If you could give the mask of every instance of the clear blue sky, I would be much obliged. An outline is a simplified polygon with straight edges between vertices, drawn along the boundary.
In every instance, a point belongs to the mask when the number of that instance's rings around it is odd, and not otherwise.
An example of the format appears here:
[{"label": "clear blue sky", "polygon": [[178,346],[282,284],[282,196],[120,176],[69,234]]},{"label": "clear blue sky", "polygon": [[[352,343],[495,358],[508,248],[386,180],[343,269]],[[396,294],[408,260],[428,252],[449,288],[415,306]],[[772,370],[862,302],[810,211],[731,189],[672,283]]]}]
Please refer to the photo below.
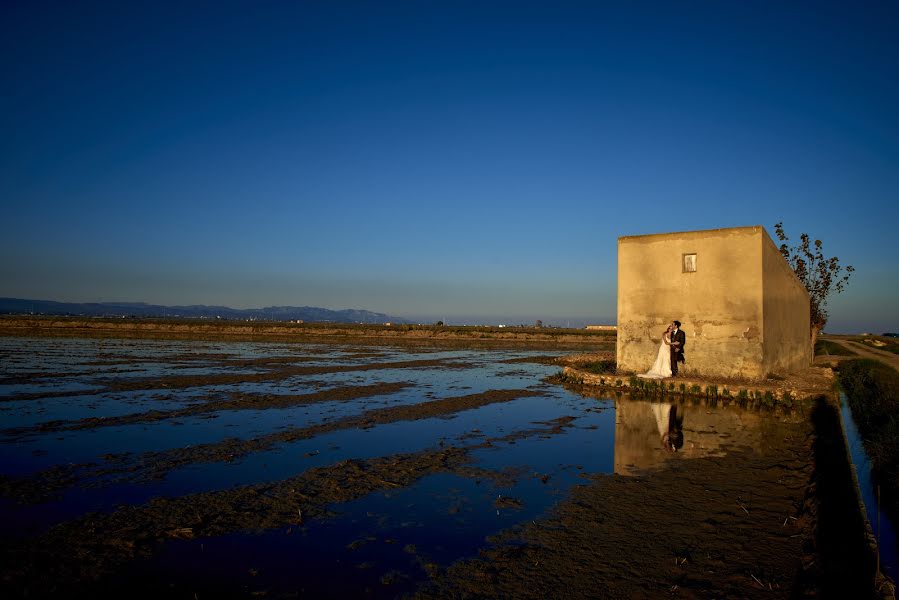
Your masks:
[{"label": "clear blue sky", "polygon": [[617,239],[621,235],[761,224],[823,239],[826,252],[857,268],[847,292],[831,301],[831,331],[899,329],[899,33],[899,3],[888,2],[541,2],[40,2],[4,2],[0,8],[0,191],[4,223],[0,246],[0,295],[74,301],[143,301],[166,304],[295,305],[369,309],[412,318],[614,321]]}]

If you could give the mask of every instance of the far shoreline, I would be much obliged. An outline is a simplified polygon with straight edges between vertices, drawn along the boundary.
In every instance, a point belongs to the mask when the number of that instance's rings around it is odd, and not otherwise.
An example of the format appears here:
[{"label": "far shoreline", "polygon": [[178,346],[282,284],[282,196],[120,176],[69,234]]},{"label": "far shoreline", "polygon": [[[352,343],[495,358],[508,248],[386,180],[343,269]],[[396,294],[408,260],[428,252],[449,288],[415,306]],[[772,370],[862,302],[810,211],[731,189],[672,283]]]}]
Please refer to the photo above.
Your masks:
[{"label": "far shoreline", "polygon": [[227,339],[260,341],[329,342],[352,341],[375,343],[456,343],[497,345],[499,344],[586,348],[615,344],[616,331],[540,327],[451,326],[435,325],[323,323],[292,323],[273,321],[241,321],[175,318],[137,318],[0,315],[0,336],[25,337],[37,336],[60,337],[168,339]]}]

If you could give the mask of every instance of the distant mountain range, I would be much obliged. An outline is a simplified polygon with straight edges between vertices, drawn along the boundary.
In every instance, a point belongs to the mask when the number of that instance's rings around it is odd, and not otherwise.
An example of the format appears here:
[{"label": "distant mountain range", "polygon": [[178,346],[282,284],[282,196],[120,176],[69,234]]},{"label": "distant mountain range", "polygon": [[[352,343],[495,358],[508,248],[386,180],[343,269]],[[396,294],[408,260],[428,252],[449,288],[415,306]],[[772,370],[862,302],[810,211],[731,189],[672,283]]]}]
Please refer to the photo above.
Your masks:
[{"label": "distant mountain range", "polygon": [[221,306],[194,305],[186,306],[166,306],[143,303],[117,303],[113,302],[91,303],[71,303],[40,300],[9,298],[0,298],[0,314],[34,314],[68,316],[137,317],[170,317],[248,320],[323,322],[376,324],[388,322],[397,323],[408,323],[408,320],[366,310],[348,309],[336,311],[318,307],[303,307],[277,306],[261,308],[237,309]]}]

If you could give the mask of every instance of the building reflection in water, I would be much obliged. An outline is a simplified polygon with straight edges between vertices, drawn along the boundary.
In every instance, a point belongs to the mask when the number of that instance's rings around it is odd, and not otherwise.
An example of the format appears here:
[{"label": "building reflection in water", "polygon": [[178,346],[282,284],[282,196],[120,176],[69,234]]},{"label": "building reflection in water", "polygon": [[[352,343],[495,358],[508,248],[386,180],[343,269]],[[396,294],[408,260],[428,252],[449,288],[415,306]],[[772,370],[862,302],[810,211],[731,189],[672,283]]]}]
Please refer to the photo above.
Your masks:
[{"label": "building reflection in water", "polygon": [[799,415],[783,415],[751,408],[745,409],[735,405],[711,407],[683,401],[654,401],[629,399],[625,397],[615,400],[616,412],[614,470],[615,474],[632,475],[657,466],[665,460],[724,455],[730,449],[747,447],[764,452],[767,446],[766,440],[783,433],[779,431],[783,422],[798,419]]}]

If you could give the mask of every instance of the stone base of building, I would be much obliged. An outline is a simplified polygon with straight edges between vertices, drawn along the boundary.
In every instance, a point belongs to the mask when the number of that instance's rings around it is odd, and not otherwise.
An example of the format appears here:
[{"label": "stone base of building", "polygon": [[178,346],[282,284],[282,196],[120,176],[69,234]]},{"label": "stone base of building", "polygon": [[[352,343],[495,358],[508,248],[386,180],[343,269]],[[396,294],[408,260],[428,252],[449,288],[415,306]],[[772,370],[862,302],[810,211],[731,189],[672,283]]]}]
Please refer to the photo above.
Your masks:
[{"label": "stone base of building", "polygon": [[563,370],[563,378],[574,383],[630,392],[634,391],[708,397],[717,399],[773,401],[777,402],[810,400],[833,391],[833,370],[826,367],[811,367],[801,372],[788,376],[781,380],[764,380],[758,381],[717,378],[680,376],[658,380],[641,379],[632,374],[595,374],[576,367],[566,366]]}]

